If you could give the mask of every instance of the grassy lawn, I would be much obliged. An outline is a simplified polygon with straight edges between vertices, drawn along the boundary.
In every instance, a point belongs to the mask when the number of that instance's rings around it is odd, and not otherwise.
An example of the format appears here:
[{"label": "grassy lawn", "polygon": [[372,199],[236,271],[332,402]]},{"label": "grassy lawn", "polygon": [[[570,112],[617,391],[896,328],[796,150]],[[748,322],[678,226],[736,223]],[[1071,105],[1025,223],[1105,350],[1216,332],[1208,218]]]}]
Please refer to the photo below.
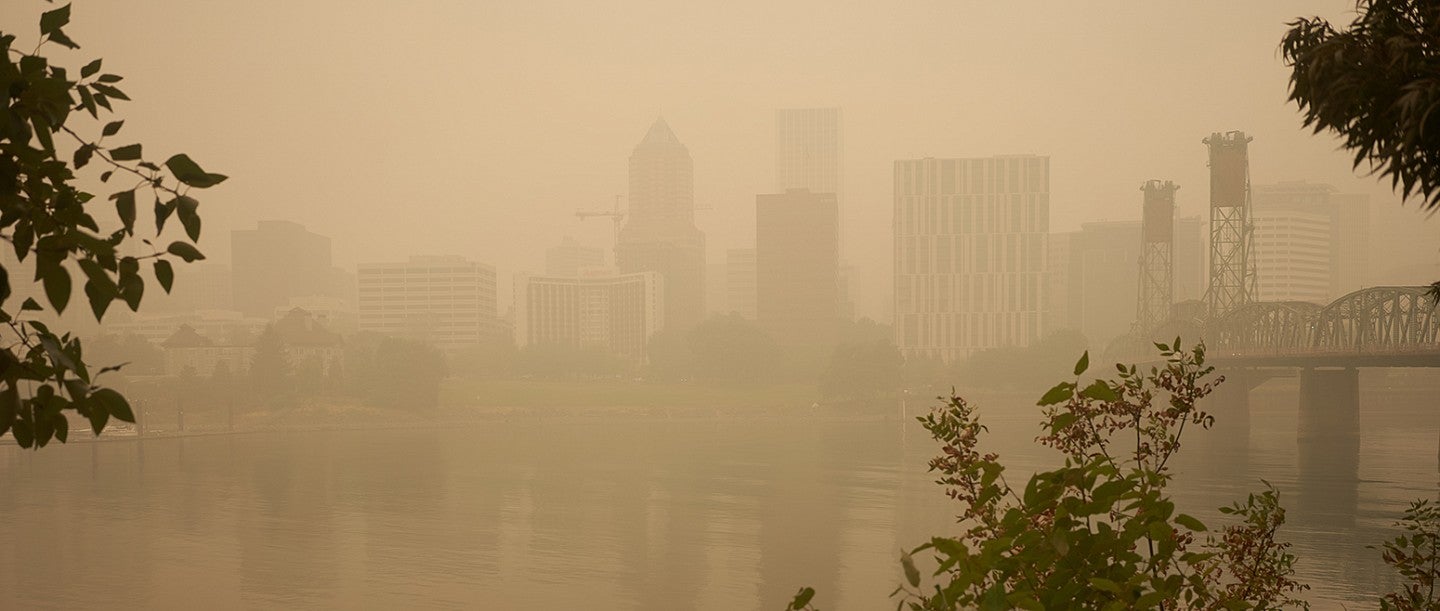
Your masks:
[{"label": "grassy lawn", "polygon": [[492,408],[536,408],[540,407],[573,409],[594,408],[646,408],[742,411],[808,407],[818,399],[818,392],[814,384],[782,384],[737,388],[697,383],[638,382],[630,380],[487,380],[451,377],[443,382],[441,392],[441,406],[451,408],[487,407]]}]

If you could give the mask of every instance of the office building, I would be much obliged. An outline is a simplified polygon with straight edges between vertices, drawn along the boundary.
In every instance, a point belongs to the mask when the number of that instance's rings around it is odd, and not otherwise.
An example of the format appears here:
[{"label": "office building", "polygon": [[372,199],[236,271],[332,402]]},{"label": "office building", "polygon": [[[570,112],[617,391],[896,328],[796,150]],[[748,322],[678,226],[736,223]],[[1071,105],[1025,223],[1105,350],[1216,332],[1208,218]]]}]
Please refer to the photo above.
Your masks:
[{"label": "office building", "polygon": [[643,358],[648,339],[664,325],[665,294],[663,277],[657,272],[620,273],[592,270],[581,277],[558,277],[517,274],[514,281],[514,328],[516,344],[520,347],[549,344],[580,348],[598,348],[617,356],[638,360]]},{"label": "office building", "polygon": [[[1048,240],[1046,331],[1068,329],[1080,332],[1095,346],[1102,347],[1115,338],[1130,332],[1136,319],[1139,290],[1141,242],[1141,223],[1137,221],[1102,221],[1082,224],[1081,230],[1051,234]],[[1202,299],[1204,290],[1204,246],[1202,240],[1203,225],[1199,217],[1191,216],[1174,220],[1175,236],[1172,264],[1174,271],[1174,303]]]},{"label": "office building", "polygon": [[782,194],[758,195],[756,201],[756,311],[758,323],[782,346],[827,346],[834,343],[840,317],[838,238],[838,206],[834,193],[814,193],[806,189],[791,189]]},{"label": "office building", "polygon": [[755,320],[757,316],[757,287],[756,249],[727,249],[727,261],[726,268],[727,302],[729,310],[749,320]]},{"label": "office building", "polygon": [[894,168],[895,326],[897,346],[906,357],[935,358],[952,361],[988,348],[1029,345],[1046,331],[1043,320],[1049,201],[1049,157],[1018,155],[967,159],[921,159],[896,161]]},{"label": "office building", "polygon": [[657,119],[631,154],[629,161],[629,204],[626,221],[617,238],[616,251],[617,266],[622,273],[655,272],[662,276],[665,293],[665,325],[682,331],[691,328],[703,319],[705,312],[705,235],[694,225],[693,165],[688,149],[678,139],[663,119]]},{"label": "office building", "polygon": [[579,276],[582,268],[605,266],[604,250],[598,247],[585,246],[568,236],[563,239],[562,244],[547,249],[545,255],[545,275],[557,277]]},{"label": "office building", "polygon": [[478,343],[493,329],[496,316],[496,275],[494,267],[456,256],[418,256],[402,262],[360,264],[358,268],[358,309],[360,330],[426,341],[445,349]]},{"label": "office building", "polygon": [[1252,210],[1257,293],[1261,301],[1306,301],[1314,303],[1327,303],[1367,284],[1369,241],[1368,197],[1364,195],[1342,194],[1333,186],[1300,181],[1254,186],[1252,193]]},{"label": "office building", "polygon": [[337,277],[331,262],[331,238],[310,232],[300,225],[289,221],[261,221],[254,230],[236,230],[232,232],[231,274],[234,309],[252,317],[269,317],[276,307],[286,305],[291,298],[324,295],[338,296]]},{"label": "office building", "polygon": [[840,108],[799,108],[776,110],[776,152],[775,193],[784,193],[792,189],[806,189],[813,193],[827,193],[834,194],[840,219],[836,229],[841,245],[841,265],[838,313],[847,320],[853,318],[854,306],[849,284],[853,268],[844,262],[843,245],[845,210],[844,177],[844,143],[843,114]]}]

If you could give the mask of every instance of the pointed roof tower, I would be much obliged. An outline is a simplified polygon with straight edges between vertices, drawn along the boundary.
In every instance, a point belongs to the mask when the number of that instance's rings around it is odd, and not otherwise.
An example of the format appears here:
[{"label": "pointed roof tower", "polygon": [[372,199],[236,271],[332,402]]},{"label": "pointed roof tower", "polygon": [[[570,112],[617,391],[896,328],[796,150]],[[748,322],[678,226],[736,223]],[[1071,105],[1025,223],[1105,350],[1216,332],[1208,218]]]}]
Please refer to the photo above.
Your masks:
[{"label": "pointed roof tower", "polygon": [[663,117],[657,117],[656,121],[650,127],[640,145],[654,144],[671,145],[681,144],[680,142]]}]

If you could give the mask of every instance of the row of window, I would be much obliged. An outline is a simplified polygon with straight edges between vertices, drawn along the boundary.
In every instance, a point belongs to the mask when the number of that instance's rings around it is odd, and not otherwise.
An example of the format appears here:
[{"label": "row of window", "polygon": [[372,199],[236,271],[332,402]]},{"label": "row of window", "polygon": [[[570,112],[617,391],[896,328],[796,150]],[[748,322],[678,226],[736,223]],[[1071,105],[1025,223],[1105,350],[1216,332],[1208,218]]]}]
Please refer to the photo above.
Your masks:
[{"label": "row of window", "polygon": [[979,235],[971,237],[936,236],[904,237],[897,242],[900,252],[896,260],[899,274],[926,274],[931,273],[952,274],[1035,272],[1045,270],[1047,265],[1044,250],[1045,236],[1041,234],[1003,234],[999,235]]},{"label": "row of window", "polygon": [[1023,274],[992,274],[965,276],[909,275],[898,276],[896,280],[896,313],[931,312],[973,312],[1040,311],[1046,274],[1041,273]]},{"label": "row of window", "polygon": [[1011,195],[897,197],[895,202],[896,234],[923,234],[927,235],[950,234],[1047,233],[1048,229],[1049,194],[1015,194]]},{"label": "row of window", "polygon": [[902,351],[912,355],[916,350],[939,349],[947,351],[949,358],[961,357],[971,352],[989,348],[1008,346],[1025,346],[1037,340],[1043,331],[1039,313],[998,312],[993,313],[939,314],[908,314],[898,318],[897,340]]}]

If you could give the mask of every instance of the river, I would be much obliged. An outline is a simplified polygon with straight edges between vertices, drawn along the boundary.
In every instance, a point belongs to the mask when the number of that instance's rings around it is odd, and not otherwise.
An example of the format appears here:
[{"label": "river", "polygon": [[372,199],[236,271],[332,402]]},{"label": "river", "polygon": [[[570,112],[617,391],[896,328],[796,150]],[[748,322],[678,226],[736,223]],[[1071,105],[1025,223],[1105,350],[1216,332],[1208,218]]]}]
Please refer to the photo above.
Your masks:
[{"label": "river", "polygon": [[[0,608],[185,608],[779,609],[802,584],[817,587],[823,609],[893,609],[888,593],[900,582],[897,551],[949,530],[955,509],[923,468],[936,448],[917,425],[899,420],[628,417],[494,420],[446,427],[246,434],[80,443],[33,452],[0,446]],[[1176,502],[1214,527],[1224,524],[1214,508],[1259,487],[1262,476],[1280,488],[1291,518],[1283,536],[1293,542],[1315,608],[1368,608],[1394,581],[1375,550],[1410,498],[1436,495],[1437,419],[1434,391],[1368,391],[1363,394],[1359,482],[1344,477],[1303,483],[1297,478],[1295,393],[1283,380],[1254,393],[1248,451],[1213,451],[1197,440],[1179,466]],[[981,411],[1013,473],[1053,465],[1054,453],[1031,444],[1039,420],[1034,408],[1017,399],[995,399]]]}]

